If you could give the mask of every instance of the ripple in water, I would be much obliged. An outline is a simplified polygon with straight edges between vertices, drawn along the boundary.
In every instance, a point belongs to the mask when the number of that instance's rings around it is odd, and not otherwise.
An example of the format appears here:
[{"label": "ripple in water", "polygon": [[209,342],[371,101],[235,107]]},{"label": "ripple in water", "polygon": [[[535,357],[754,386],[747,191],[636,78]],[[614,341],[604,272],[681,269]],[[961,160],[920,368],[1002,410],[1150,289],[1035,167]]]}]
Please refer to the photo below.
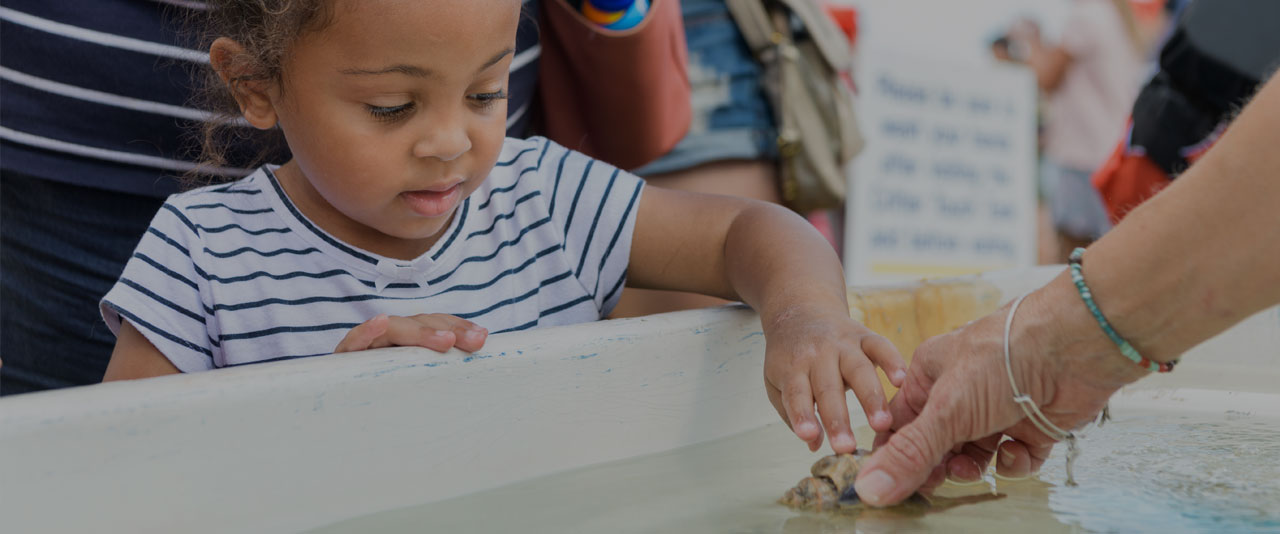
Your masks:
[{"label": "ripple in water", "polygon": [[1220,416],[1159,414],[1121,415],[1103,427],[1087,429],[1076,474],[1080,487],[1065,487],[1064,447],[1058,447],[1043,469],[1040,479],[1056,485],[1049,493],[1049,508],[1065,523],[1076,524],[1091,532],[1280,532],[1280,420],[1230,413]]}]

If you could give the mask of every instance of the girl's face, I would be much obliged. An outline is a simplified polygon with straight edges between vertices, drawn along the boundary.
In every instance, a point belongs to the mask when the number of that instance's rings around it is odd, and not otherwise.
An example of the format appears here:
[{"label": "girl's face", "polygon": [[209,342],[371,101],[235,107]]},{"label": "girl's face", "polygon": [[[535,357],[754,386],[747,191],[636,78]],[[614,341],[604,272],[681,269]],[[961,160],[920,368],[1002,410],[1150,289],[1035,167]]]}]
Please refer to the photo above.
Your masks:
[{"label": "girl's face", "polygon": [[290,49],[282,65],[283,83],[268,94],[294,158],[277,173],[291,198],[307,216],[329,232],[351,244],[379,254],[408,260],[428,250],[445,230],[460,203],[481,184],[497,160],[505,136],[507,84],[521,5],[520,0],[334,0],[331,22],[321,30],[305,33]]}]

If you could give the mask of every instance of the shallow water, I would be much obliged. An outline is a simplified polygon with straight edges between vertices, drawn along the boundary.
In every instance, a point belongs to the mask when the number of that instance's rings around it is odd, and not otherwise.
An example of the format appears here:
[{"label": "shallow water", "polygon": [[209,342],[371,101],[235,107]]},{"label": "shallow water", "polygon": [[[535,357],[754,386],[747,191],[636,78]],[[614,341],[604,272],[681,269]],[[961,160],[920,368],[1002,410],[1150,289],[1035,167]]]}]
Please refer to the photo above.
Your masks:
[{"label": "shallow water", "polygon": [[[1113,422],[1087,431],[1076,470],[1078,487],[1066,487],[1061,446],[1035,479],[1020,481],[989,480],[976,486],[943,486],[938,495],[953,497],[995,491],[1008,495],[1003,499],[961,506],[916,518],[891,514],[865,514],[856,518],[793,511],[775,502],[785,490],[808,473],[808,468],[822,453],[811,454],[780,424],[677,450],[551,475],[472,495],[348,520],[314,532],[743,532],[800,534],[846,532],[1145,532],[1280,532],[1280,416],[1218,409],[1196,411],[1146,404],[1113,407]],[[869,429],[857,431],[859,443],[870,444]]]}]

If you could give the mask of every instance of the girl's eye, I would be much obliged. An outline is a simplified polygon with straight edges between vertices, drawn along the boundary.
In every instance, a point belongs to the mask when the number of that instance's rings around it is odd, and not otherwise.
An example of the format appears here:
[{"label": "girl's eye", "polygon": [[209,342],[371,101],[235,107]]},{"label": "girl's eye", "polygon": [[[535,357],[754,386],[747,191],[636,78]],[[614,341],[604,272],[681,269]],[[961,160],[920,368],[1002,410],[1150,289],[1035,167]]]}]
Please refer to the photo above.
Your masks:
[{"label": "girl's eye", "polygon": [[487,93],[481,93],[470,95],[469,98],[482,108],[488,108],[493,106],[499,101],[504,100],[508,98],[508,93],[505,91],[499,91]]},{"label": "girl's eye", "polygon": [[401,118],[409,113],[415,105],[411,102],[396,106],[382,106],[366,105],[369,113],[377,120],[390,122]]}]

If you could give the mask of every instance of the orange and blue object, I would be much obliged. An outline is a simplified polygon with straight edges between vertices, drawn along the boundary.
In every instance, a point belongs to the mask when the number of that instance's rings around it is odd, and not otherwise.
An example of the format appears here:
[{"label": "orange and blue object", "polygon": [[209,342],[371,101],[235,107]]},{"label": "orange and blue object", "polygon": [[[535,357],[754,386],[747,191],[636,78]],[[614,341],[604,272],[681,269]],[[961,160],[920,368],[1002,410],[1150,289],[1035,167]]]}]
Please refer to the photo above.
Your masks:
[{"label": "orange and blue object", "polygon": [[649,7],[649,0],[587,0],[582,3],[582,13],[587,19],[608,29],[615,30],[625,30],[636,26],[642,22]]}]

